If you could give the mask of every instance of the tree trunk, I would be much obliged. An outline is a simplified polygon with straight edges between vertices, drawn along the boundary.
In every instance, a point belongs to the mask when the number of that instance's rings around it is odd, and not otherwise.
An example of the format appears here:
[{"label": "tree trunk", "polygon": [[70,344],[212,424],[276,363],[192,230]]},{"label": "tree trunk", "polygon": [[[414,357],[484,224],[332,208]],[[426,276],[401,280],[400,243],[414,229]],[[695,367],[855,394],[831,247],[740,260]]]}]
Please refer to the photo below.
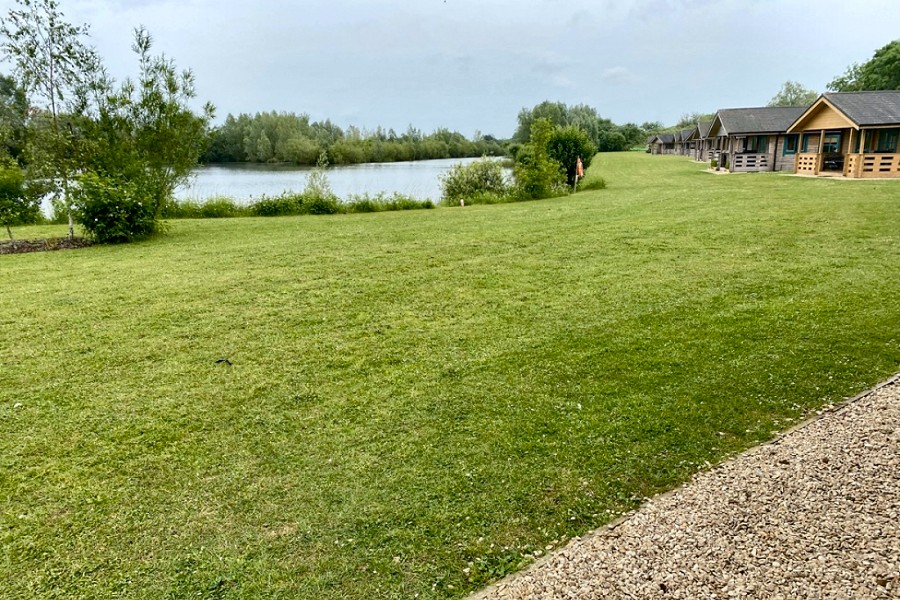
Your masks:
[{"label": "tree trunk", "polygon": [[10,241],[14,241],[13,235],[11,231],[11,229],[9,224],[8,222],[5,226],[9,236]]}]

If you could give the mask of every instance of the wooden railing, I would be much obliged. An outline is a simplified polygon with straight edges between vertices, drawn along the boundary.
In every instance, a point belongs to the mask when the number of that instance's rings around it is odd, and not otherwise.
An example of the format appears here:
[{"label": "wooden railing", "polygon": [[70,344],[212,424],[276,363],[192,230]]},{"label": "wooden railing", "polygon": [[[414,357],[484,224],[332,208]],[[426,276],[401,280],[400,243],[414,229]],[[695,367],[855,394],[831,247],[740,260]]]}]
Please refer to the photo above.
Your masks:
[{"label": "wooden railing", "polygon": [[767,154],[745,153],[734,154],[731,169],[732,172],[749,172],[768,171],[773,169],[774,161],[772,155]]},{"label": "wooden railing", "polygon": [[849,155],[858,157],[859,165],[859,170],[858,174],[850,175],[864,178],[900,177],[900,154],[864,154],[860,155]]},{"label": "wooden railing", "polygon": [[814,153],[801,153],[797,155],[795,172],[799,174],[814,175],[818,174],[818,169],[819,155]]}]

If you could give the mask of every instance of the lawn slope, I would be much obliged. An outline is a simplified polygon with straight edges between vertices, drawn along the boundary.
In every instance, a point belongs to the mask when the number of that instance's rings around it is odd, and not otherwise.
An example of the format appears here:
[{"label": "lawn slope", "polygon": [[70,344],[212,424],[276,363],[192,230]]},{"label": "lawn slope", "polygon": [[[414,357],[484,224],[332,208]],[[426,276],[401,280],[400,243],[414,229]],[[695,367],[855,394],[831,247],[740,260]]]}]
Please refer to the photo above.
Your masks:
[{"label": "lawn slope", "polygon": [[132,245],[0,257],[0,598],[435,598],[458,597],[524,564],[551,545],[604,523],[649,495],[670,488],[706,464],[764,440],[822,405],[856,393],[899,369],[900,347],[900,182],[825,181],[772,174],[713,176],[684,158],[625,154],[599,155],[590,169],[606,178],[609,189],[539,202],[383,214],[173,222],[168,235]]}]

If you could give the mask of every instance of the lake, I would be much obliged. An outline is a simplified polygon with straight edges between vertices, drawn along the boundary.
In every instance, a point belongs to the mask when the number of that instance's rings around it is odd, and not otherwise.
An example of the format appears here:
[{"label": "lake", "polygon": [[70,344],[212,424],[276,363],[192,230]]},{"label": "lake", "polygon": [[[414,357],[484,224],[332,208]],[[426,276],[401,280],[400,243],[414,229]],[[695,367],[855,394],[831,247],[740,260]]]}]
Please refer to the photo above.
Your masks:
[{"label": "lake", "polygon": [[[440,177],[454,165],[459,163],[468,164],[480,158],[464,158],[390,163],[370,163],[355,165],[327,167],[327,176],[333,191],[340,198],[362,194],[374,195],[383,192],[389,194],[396,192],[420,199],[430,199],[436,202],[441,198]],[[218,196],[230,197],[238,202],[247,202],[263,195],[274,196],[287,191],[302,192],[312,167],[250,164],[212,165],[197,169],[190,185],[178,189],[175,194],[176,199],[201,201]]]}]

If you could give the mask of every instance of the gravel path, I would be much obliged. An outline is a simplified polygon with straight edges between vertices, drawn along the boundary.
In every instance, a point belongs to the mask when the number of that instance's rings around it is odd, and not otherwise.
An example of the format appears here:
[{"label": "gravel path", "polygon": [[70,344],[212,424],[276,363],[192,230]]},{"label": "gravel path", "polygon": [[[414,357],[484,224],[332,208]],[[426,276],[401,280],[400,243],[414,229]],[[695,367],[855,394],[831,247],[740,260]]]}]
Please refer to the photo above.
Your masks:
[{"label": "gravel path", "polygon": [[685,486],[654,499],[619,522],[574,541],[537,564],[471,597],[480,600],[508,599],[693,598],[804,598],[859,599],[900,598],[900,376],[764,446],[757,447],[707,472],[701,473]]}]

